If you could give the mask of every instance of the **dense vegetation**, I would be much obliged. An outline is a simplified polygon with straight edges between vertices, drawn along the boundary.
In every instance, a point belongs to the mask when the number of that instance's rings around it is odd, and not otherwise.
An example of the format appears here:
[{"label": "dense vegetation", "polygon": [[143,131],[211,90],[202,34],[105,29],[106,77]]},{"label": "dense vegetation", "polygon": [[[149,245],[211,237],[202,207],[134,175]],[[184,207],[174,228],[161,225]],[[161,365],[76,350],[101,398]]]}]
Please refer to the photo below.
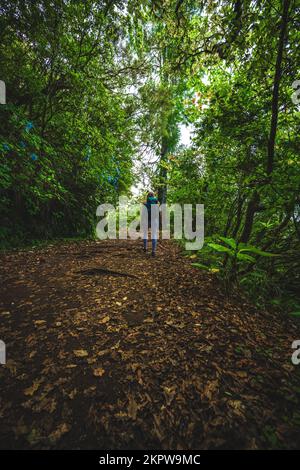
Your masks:
[{"label": "dense vegetation", "polygon": [[[129,194],[132,183],[147,176],[158,193],[160,201],[204,203],[207,243],[194,262],[202,269],[207,269],[224,279],[226,287],[241,284],[259,299],[273,299],[273,303],[288,305],[289,311],[298,310],[300,214],[299,187],[299,104],[291,98],[300,68],[299,44],[300,9],[295,0],[212,0],[120,1],[116,0],[79,2],[72,0],[2,1],[0,10],[0,71],[7,88],[7,105],[0,105],[1,201],[1,245],[10,246],[30,239],[90,235],[94,232],[96,207],[100,202],[116,200],[119,194]],[[180,145],[180,129],[182,125],[194,126],[193,144],[188,148]]]}]

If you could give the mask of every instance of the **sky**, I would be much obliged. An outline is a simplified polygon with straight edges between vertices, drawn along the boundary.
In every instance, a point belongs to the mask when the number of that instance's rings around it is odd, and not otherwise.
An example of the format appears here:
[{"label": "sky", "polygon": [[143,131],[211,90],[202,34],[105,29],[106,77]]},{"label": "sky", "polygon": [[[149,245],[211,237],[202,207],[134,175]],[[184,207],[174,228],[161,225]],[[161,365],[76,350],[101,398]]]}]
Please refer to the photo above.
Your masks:
[{"label": "sky", "polygon": [[[180,127],[180,131],[181,135],[179,143],[187,147],[191,145],[191,141],[192,133],[193,129],[192,126],[181,125]],[[131,193],[132,191],[133,196],[137,196],[143,191],[145,191],[145,187],[142,183],[137,181],[131,188]]]},{"label": "sky", "polygon": [[187,126],[185,125],[181,125],[180,129],[181,133],[180,144],[182,144],[188,147],[189,146],[191,145],[192,130],[193,130],[191,125]]}]

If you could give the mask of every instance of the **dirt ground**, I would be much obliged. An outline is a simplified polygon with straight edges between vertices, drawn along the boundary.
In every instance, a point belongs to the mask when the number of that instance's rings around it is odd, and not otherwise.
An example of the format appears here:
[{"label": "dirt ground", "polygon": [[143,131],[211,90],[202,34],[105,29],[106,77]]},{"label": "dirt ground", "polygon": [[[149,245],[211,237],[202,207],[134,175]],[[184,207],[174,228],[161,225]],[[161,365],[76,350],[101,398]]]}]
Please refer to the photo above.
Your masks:
[{"label": "dirt ground", "polygon": [[0,448],[41,449],[85,449],[185,449],[296,448],[300,446],[300,368],[291,363],[292,342],[300,337],[299,322],[271,312],[259,311],[240,298],[229,301],[225,298],[215,277],[191,267],[192,260],[181,255],[175,243],[165,241],[159,244],[157,257],[153,259],[142,251],[140,241],[109,241],[99,242],[86,241],[54,245],[39,249],[13,251],[0,255],[1,269],[0,337],[7,346],[7,365],[0,365]]}]

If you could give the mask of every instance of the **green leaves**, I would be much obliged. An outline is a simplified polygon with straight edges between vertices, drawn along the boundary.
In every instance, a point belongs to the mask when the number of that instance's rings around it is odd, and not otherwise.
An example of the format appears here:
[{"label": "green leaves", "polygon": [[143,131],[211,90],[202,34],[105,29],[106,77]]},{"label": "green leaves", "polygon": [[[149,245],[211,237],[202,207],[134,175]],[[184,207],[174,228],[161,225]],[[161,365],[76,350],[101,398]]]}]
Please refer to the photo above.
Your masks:
[{"label": "green leaves", "polygon": [[[275,257],[280,255],[261,250],[253,246],[247,245],[242,248],[240,248],[239,252],[251,252],[258,255],[266,257]],[[242,244],[239,245],[242,246]]]},{"label": "green leaves", "polygon": [[[263,272],[258,271],[250,272],[248,276],[243,273],[245,266],[257,264],[257,259],[261,257],[271,258],[279,255],[263,251],[252,245],[248,245],[244,243],[238,243],[238,241],[232,238],[216,235],[207,239],[203,249],[198,251],[198,260],[202,259],[204,263],[198,262],[192,263],[192,266],[217,274],[227,286],[233,282],[237,282],[245,286],[251,285],[252,281],[257,283],[258,280],[261,285],[264,278]],[[223,242],[224,244],[218,243],[212,240]]]},{"label": "green leaves", "polygon": [[232,238],[228,238],[220,236],[219,237],[220,241],[221,240],[235,250],[237,248],[237,244],[235,240]]},{"label": "green leaves", "polygon": [[190,264],[194,267],[198,267],[196,268],[207,270],[209,271],[210,269],[210,267],[205,265],[201,263],[196,262],[198,263],[194,263]]},{"label": "green leaves", "polygon": [[300,311],[298,311],[290,313],[290,315],[296,318],[300,318]]},{"label": "green leaves", "polygon": [[207,245],[213,249],[219,252],[225,252],[233,256],[234,256],[234,251],[229,248],[219,244],[215,243],[208,243]]},{"label": "green leaves", "polygon": [[133,82],[133,69],[136,77],[139,72],[139,61],[130,49],[120,55],[119,40],[125,46],[127,39],[125,25],[126,17],[119,11],[108,8],[104,16],[101,6],[96,8],[89,2],[84,6],[70,2],[54,2],[50,10],[46,4],[43,19],[38,9],[33,8],[29,10],[20,4],[18,24],[11,24],[11,7],[8,2],[2,13],[1,20],[3,24],[1,69],[8,88],[12,90],[7,107],[0,105],[0,142],[7,145],[8,150],[4,153],[0,144],[1,169],[0,173],[1,197],[1,212],[8,215],[2,222],[8,230],[2,232],[9,243],[13,243],[14,234],[19,233],[22,238],[37,238],[93,234],[96,224],[95,210],[100,201],[114,202],[120,192],[127,193],[132,183],[132,157],[139,143],[136,138],[136,113],[139,97],[126,93]]},{"label": "green leaves", "polygon": [[231,256],[235,257],[239,260],[246,261],[255,262],[255,258],[247,253],[248,252],[261,256],[268,257],[273,257],[279,255],[275,254],[261,250],[251,245],[248,245],[243,243],[239,243],[232,238],[225,238],[227,237],[218,236],[217,238],[230,246],[231,248],[225,246],[217,243],[208,242],[207,246],[220,253],[226,253]]},{"label": "green leaves", "polygon": [[241,251],[238,251],[236,255],[237,259],[238,260],[252,262],[254,263],[255,262],[255,258],[249,255],[241,253]]}]

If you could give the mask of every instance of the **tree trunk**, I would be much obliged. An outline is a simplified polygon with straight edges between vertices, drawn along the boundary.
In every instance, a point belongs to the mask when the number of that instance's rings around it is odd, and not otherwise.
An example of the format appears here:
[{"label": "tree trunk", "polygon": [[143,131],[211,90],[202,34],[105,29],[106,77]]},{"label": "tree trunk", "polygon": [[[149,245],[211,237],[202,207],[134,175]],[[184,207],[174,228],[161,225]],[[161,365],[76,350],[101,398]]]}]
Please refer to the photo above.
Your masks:
[{"label": "tree trunk", "polygon": [[162,163],[159,170],[159,178],[158,199],[161,205],[166,203],[167,195],[167,170],[164,164],[167,162],[167,158],[168,148],[167,141],[164,137],[162,140],[161,150],[160,163]]},{"label": "tree trunk", "polygon": [[[282,64],[284,47],[287,33],[288,17],[288,13],[290,4],[290,0],[283,0],[283,7],[280,26],[280,31],[278,43],[275,69],[273,85],[272,106],[271,111],[272,113],[270,131],[268,143],[268,147],[266,171],[268,176],[270,177],[273,171],[275,151],[275,146],[278,118],[279,96],[279,88],[282,71]],[[241,242],[247,243],[251,235],[255,213],[259,207],[260,197],[258,191],[255,190],[248,204],[244,229],[240,239]]]},{"label": "tree trunk", "polygon": [[282,72],[282,63],[284,47],[286,37],[287,33],[288,17],[288,13],[290,4],[290,0],[283,0],[283,10],[281,20],[279,41],[278,42],[277,54],[274,78],[273,86],[272,107],[272,111],[271,124],[268,145],[267,170],[266,168],[268,176],[272,173],[274,164],[275,148],[276,134],[277,130],[278,116],[279,90],[280,83]]},{"label": "tree trunk", "polygon": [[245,243],[247,243],[250,238],[252,230],[254,219],[255,212],[256,212],[259,206],[260,197],[256,189],[253,193],[248,205],[246,213],[245,223],[243,231],[240,240],[240,242]]}]

